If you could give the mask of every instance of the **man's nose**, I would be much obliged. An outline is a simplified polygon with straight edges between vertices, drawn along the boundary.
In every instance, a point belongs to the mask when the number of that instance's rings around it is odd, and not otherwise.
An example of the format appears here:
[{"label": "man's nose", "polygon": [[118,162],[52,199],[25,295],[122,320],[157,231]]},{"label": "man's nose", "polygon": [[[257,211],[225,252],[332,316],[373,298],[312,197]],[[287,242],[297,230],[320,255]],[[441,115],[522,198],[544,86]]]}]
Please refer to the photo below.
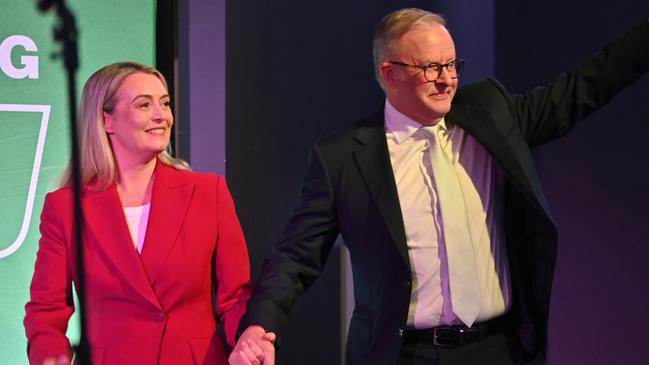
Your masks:
[{"label": "man's nose", "polygon": [[454,73],[450,72],[447,67],[442,67],[435,82],[438,83],[442,83],[449,84],[455,76]]}]

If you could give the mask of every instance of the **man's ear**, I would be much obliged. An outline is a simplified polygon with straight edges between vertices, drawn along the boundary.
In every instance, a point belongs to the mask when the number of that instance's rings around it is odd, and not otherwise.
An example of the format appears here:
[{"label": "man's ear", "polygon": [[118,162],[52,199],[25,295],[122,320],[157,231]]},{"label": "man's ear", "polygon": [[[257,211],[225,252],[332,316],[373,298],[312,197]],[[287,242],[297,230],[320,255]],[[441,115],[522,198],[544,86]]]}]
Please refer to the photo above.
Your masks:
[{"label": "man's ear", "polygon": [[391,64],[387,62],[383,62],[380,66],[379,70],[379,74],[382,80],[385,87],[388,88],[394,88],[395,83],[398,81],[396,72],[395,67]]},{"label": "man's ear", "polygon": [[113,132],[112,128],[113,126],[113,121],[112,116],[108,113],[104,111],[103,112],[103,122],[105,131],[109,134],[112,134]]}]

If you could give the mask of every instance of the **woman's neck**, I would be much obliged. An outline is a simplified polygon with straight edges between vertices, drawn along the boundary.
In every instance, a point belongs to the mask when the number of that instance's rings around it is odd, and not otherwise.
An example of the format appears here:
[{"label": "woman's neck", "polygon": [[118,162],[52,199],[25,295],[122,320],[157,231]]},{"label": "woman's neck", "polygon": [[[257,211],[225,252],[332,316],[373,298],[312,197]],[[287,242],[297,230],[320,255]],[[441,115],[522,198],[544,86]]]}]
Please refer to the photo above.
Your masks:
[{"label": "woman's neck", "polygon": [[117,185],[117,190],[123,207],[139,206],[144,205],[150,202],[154,180],[154,172],[157,160],[155,158],[150,161],[145,163],[133,164],[123,163],[119,165],[119,177]]}]

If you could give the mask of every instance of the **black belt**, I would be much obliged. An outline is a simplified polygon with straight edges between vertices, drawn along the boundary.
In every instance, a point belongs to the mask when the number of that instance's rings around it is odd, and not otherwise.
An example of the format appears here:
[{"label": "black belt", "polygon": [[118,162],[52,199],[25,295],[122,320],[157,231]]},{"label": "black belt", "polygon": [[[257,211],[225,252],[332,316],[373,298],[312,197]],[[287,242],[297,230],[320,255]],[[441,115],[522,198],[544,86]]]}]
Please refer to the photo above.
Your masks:
[{"label": "black belt", "polygon": [[500,316],[481,323],[475,324],[470,328],[463,325],[451,326],[443,326],[427,329],[406,330],[403,336],[404,340],[404,344],[415,343],[426,343],[441,347],[457,347],[481,340],[496,333],[503,333],[506,327],[505,318]]}]

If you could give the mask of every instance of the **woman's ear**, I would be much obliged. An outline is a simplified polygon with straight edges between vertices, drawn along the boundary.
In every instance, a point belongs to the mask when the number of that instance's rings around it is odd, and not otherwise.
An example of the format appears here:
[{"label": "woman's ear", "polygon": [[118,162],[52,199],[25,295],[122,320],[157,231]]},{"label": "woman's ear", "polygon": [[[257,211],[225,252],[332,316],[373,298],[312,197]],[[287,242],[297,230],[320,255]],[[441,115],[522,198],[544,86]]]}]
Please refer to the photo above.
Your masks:
[{"label": "woman's ear", "polygon": [[108,113],[104,111],[103,112],[103,117],[104,123],[103,121],[105,131],[109,134],[112,134],[113,132],[112,128],[113,126],[113,121],[112,116]]}]

